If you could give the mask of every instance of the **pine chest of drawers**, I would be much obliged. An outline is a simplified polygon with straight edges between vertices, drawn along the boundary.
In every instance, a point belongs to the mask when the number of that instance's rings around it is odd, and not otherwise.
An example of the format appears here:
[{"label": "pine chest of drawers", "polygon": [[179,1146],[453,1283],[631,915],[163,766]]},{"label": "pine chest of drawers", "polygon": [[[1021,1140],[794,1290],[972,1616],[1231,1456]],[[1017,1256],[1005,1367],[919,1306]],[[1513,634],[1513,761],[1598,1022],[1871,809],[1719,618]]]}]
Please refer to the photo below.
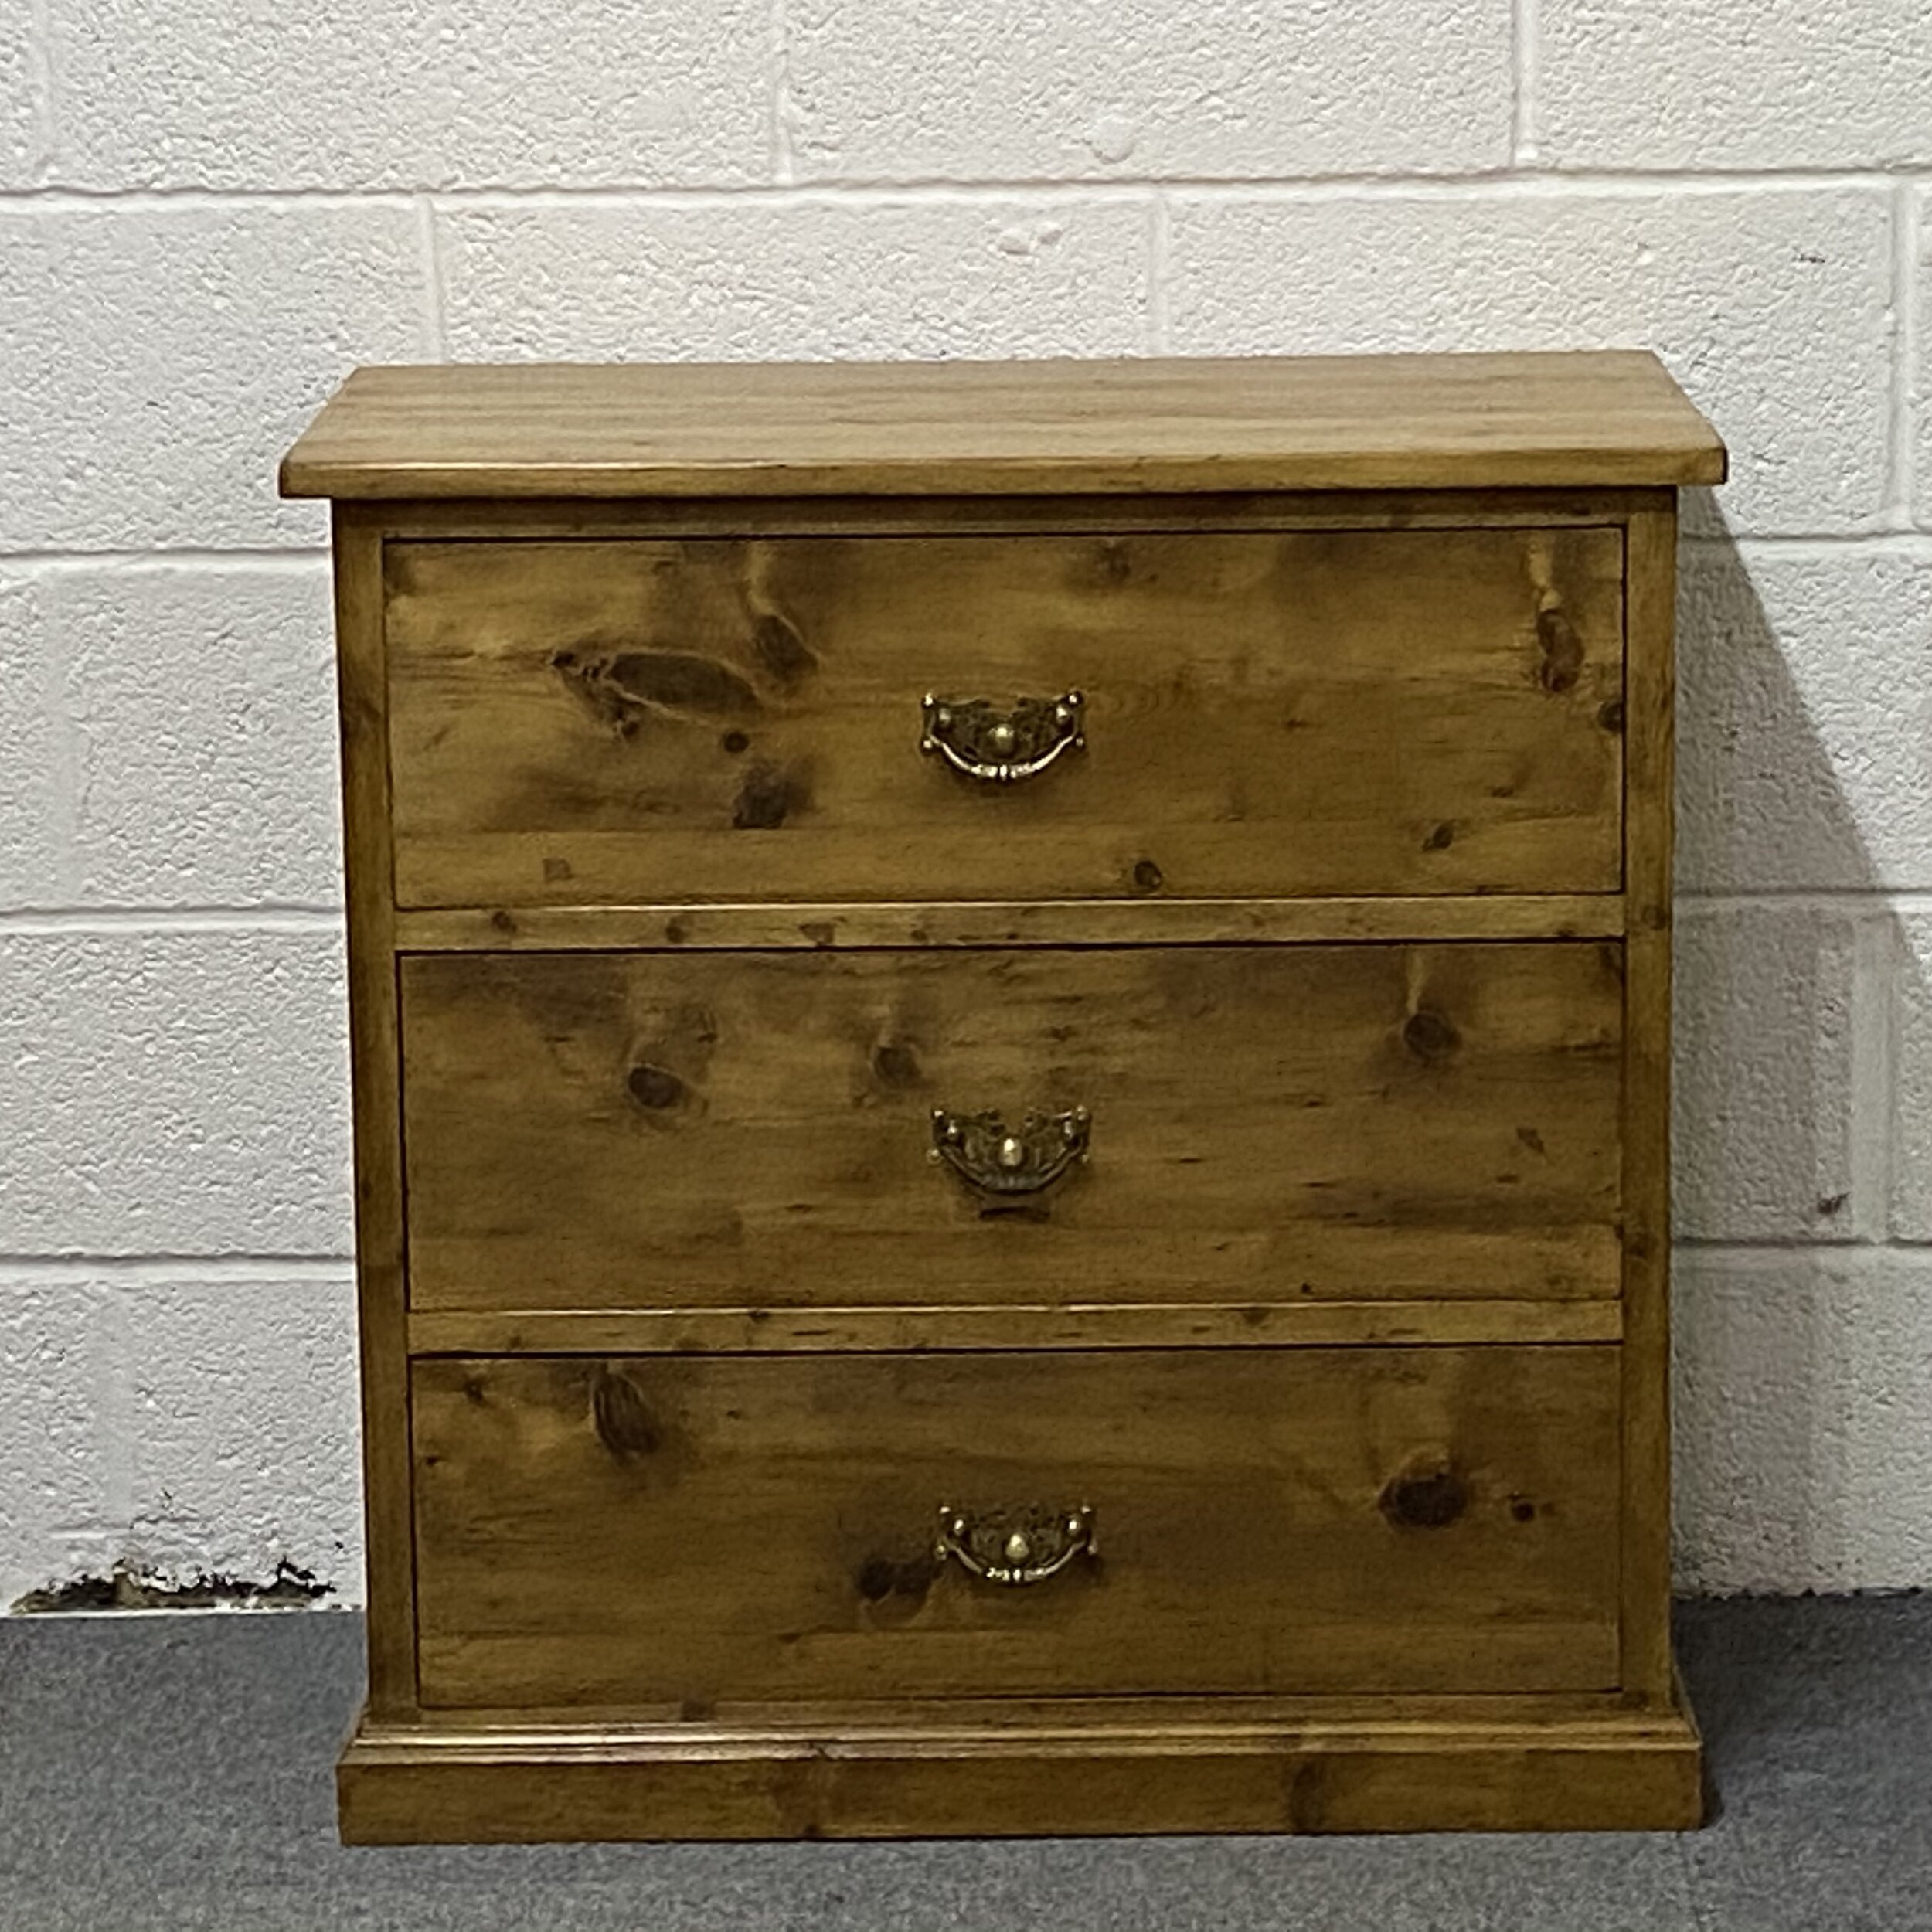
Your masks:
[{"label": "pine chest of drawers", "polygon": [[1721,477],[1722,446],[1651,357],[1615,354],[1308,362],[361,371],[287,458],[284,489],[335,499],[369,1532],[369,1701],[339,1774],[345,1835],[365,1840],[1689,1825],[1700,1814],[1699,1749],[1669,1655],[1666,1294],[1672,647],[1676,488]]}]

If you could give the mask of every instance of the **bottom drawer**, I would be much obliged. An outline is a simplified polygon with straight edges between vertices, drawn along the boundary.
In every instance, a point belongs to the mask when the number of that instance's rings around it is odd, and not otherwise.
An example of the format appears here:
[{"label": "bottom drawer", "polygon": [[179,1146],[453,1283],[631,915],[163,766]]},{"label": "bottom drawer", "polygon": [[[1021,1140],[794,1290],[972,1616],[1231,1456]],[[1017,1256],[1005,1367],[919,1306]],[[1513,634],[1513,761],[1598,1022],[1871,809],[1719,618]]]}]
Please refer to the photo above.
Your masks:
[{"label": "bottom drawer", "polygon": [[1547,1345],[961,1354],[422,1359],[413,1369],[420,1698],[429,1707],[594,1706],[706,1712],[721,1702],[1094,1693],[1560,1691],[1613,1688],[1617,1659],[1617,1350]]}]

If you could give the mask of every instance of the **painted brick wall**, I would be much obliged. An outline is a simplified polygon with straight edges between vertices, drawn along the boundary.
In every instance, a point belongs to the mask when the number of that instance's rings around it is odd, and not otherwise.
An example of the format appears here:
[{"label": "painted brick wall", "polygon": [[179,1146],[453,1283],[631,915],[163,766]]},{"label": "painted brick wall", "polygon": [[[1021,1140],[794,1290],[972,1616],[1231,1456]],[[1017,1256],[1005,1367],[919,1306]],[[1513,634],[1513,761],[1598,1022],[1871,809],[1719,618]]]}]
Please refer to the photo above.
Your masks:
[{"label": "painted brick wall", "polygon": [[16,0],[0,17],[0,1597],[123,1561],[262,1577],[285,1559],[359,1594],[338,869],[322,512],[274,498],[276,454],[345,369],[370,359],[1251,352],[1654,344],[1731,440],[1737,481],[1691,505],[1684,560],[1679,1219],[1681,1576],[1690,1587],[1787,1589],[1932,1583],[1932,10],[1913,0],[1235,0],[1185,7],[1145,0],[355,1],[306,12],[263,0]]}]

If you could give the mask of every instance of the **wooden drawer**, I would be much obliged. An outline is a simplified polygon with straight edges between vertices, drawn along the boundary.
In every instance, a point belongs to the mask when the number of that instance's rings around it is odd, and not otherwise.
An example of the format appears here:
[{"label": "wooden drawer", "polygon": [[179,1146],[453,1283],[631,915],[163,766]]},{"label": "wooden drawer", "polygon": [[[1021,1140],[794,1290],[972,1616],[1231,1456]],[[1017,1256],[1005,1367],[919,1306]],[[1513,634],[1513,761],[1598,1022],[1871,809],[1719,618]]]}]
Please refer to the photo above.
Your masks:
[{"label": "wooden drawer", "polygon": [[[1590,1346],[1134,1352],[1124,1354],[684,1357],[421,1360],[413,1371],[421,1695],[430,1706],[672,1706],[695,1715],[728,1699],[964,1698],[1039,1693],[1600,1691],[1617,1683],[1617,1350]],[[1058,1573],[1029,1583],[991,1581],[936,1553],[942,1505],[964,1519],[964,1549],[990,1568]],[[1093,1553],[1067,1524],[1088,1509]]]},{"label": "wooden drawer", "polygon": [[[403,906],[764,901],[1614,892],[1621,884],[1623,540],[1619,529],[1587,528],[492,543],[391,542],[383,550],[396,893]],[[1084,743],[1016,783],[964,776],[943,750],[921,755],[923,695],[1012,706],[1080,692]],[[989,719],[959,714],[936,734],[967,763],[999,762]],[[1043,758],[1075,726],[1022,719],[1008,762]]]},{"label": "wooden drawer", "polygon": [[1619,1286],[1621,948],[1575,943],[756,954],[524,954],[410,956],[400,963],[410,1294],[418,1309],[776,1307],[1615,1295]]}]

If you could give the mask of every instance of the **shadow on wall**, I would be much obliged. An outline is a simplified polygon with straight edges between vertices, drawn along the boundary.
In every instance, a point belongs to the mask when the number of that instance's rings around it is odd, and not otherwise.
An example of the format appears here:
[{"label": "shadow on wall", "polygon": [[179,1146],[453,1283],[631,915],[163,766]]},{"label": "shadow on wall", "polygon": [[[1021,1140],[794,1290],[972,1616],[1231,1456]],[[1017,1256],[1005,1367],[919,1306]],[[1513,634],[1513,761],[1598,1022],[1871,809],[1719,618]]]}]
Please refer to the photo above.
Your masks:
[{"label": "shadow on wall", "polygon": [[1932,1189],[1911,1158],[1932,1080],[1914,1097],[1912,1069],[1932,1047],[1918,923],[1885,894],[1932,878],[1932,806],[1927,790],[1925,662],[1932,657],[1932,597],[1911,556],[1862,546],[1757,546],[1734,542],[1709,503],[1685,505],[1689,537],[1680,548],[1675,1103],[1675,1510],[1679,1585],[1693,1590],[1835,1589],[1932,1580],[1932,1254],[1900,1244],[1932,1240]]}]

